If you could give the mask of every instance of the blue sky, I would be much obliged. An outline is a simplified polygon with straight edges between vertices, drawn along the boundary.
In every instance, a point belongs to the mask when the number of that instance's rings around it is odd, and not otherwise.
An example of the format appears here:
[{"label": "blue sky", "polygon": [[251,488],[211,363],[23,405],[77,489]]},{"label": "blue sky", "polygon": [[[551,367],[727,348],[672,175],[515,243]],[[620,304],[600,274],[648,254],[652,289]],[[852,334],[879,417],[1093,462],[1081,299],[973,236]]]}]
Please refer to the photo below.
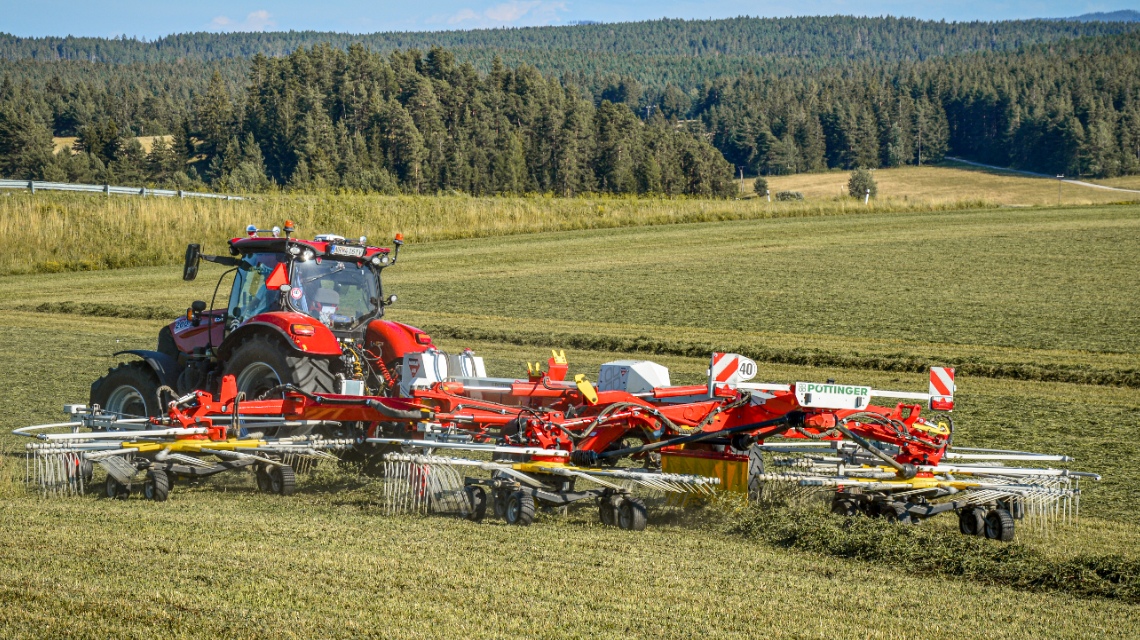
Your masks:
[{"label": "blue sky", "polygon": [[1135,1],[1067,2],[1052,0],[998,0],[987,2],[892,0],[803,0],[794,3],[763,0],[749,3],[712,0],[697,2],[682,0],[637,0],[622,2],[595,0],[443,0],[435,2],[383,2],[359,0],[282,0],[165,2],[157,0],[39,0],[0,0],[0,31],[22,36],[64,35],[103,36],[126,35],[153,38],[175,32],[208,31],[319,30],[360,33],[384,31],[463,29],[503,26],[561,25],[580,20],[612,22],[662,18],[720,18],[740,15],[769,16],[806,15],[896,15],[949,20],[990,20],[1069,16],[1089,12],[1135,8]]}]

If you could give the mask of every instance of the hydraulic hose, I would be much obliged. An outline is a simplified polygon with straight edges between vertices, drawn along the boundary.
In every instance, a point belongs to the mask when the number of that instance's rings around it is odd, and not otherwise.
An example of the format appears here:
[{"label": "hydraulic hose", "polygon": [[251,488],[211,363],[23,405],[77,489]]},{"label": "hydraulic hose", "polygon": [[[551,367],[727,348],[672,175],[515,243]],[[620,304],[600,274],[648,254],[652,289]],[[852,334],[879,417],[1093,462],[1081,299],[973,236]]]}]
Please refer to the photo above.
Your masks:
[{"label": "hydraulic hose", "polygon": [[[392,408],[374,399],[365,399],[364,404],[389,419],[405,421],[417,421],[429,420],[434,417],[434,412],[426,407],[415,410],[405,410]],[[292,392],[303,396],[316,404],[325,405],[351,405],[360,406],[361,400],[354,398],[332,398],[313,394],[298,388],[292,384],[283,384],[270,389],[260,397],[264,398],[282,392]]]},{"label": "hydraulic hose", "polygon": [[848,429],[841,423],[837,423],[836,428],[847,437],[858,444],[864,449],[876,457],[880,459],[896,470],[899,475],[905,479],[909,479],[915,477],[917,470],[913,465],[900,463],[865,439]]},{"label": "hydraulic hose", "polygon": [[803,424],[805,413],[798,411],[791,411],[783,416],[773,419],[716,431],[698,433],[634,447],[600,453],[588,450],[576,450],[571,453],[571,461],[577,466],[597,466],[603,459],[614,459],[656,450],[668,446],[693,443],[719,438],[723,438],[728,435],[783,425],[783,428],[775,431],[769,435],[774,435]]}]

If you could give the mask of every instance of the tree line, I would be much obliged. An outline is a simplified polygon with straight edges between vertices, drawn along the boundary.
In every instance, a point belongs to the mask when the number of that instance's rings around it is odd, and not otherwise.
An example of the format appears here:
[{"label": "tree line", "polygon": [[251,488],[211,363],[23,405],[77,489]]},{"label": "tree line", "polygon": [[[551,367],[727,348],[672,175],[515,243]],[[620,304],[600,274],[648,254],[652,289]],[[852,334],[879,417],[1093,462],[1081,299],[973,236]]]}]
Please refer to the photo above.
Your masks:
[{"label": "tree line", "polygon": [[148,154],[130,135],[130,126],[104,114],[76,127],[75,153],[51,154],[51,129],[75,111],[56,89],[49,97],[7,79],[0,86],[0,171],[11,176],[103,182],[154,182],[182,187],[205,182],[216,187],[256,191],[277,185],[300,189],[340,188],[383,193],[433,193],[455,191],[477,194],[551,193],[568,196],[591,192],[723,196],[733,193],[732,168],[704,136],[694,134],[659,115],[642,120],[626,104],[602,100],[598,105],[575,86],[544,76],[528,64],[511,69],[496,61],[488,74],[479,74],[470,63],[457,63],[452,53],[436,46],[425,55],[413,50],[380,55],[357,45],[346,50],[320,45],[279,58],[253,57],[244,88],[234,95],[221,73],[215,73],[186,116],[175,125],[171,144],[160,138]]},{"label": "tree line", "polygon": [[[472,193],[586,192],[728,194],[736,166],[754,175],[774,175],[834,168],[885,167],[936,162],[949,154],[992,164],[1067,175],[1110,176],[1140,172],[1140,32],[1059,40],[1012,49],[916,59],[826,61],[819,57],[769,59],[764,71],[712,72],[696,86],[643,84],[636,59],[620,75],[584,67],[558,75],[545,74],[536,66],[492,58],[485,73],[459,51],[438,48],[378,53],[361,44],[343,49],[323,44],[282,56],[197,63],[185,61],[116,64],[73,61],[0,61],[0,172],[7,176],[140,183],[219,188],[320,187],[427,193],[454,190]],[[50,154],[50,136],[78,136],[75,155]],[[132,137],[172,133],[173,139],[145,153]]]}]

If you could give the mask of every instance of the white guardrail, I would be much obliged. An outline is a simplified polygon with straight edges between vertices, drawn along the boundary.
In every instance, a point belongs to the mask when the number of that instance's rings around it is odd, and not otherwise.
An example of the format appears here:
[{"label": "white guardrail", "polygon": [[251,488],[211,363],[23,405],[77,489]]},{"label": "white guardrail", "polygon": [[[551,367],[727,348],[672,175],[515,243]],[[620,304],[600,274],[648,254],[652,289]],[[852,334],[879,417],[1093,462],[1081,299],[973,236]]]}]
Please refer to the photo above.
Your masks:
[{"label": "white guardrail", "polygon": [[208,198],[228,200],[243,200],[243,197],[220,194],[204,193],[179,190],[155,189],[143,187],[129,187],[105,185],[98,185],[19,180],[0,180],[0,189],[25,189],[33,193],[39,190],[101,193],[109,196],[113,194],[147,196],[188,198]]}]

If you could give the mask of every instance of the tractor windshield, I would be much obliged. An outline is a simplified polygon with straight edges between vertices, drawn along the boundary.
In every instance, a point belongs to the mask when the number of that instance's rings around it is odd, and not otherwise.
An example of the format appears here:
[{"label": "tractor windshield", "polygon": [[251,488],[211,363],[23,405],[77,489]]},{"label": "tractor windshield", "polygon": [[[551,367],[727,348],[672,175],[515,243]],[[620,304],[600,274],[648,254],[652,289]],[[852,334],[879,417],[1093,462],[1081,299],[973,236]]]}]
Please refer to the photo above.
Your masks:
[{"label": "tractor windshield", "polygon": [[290,303],[296,310],[314,317],[333,329],[352,329],[365,320],[375,316],[379,308],[380,293],[378,279],[371,269],[361,264],[325,258],[317,258],[307,261],[294,261],[291,280]]}]

